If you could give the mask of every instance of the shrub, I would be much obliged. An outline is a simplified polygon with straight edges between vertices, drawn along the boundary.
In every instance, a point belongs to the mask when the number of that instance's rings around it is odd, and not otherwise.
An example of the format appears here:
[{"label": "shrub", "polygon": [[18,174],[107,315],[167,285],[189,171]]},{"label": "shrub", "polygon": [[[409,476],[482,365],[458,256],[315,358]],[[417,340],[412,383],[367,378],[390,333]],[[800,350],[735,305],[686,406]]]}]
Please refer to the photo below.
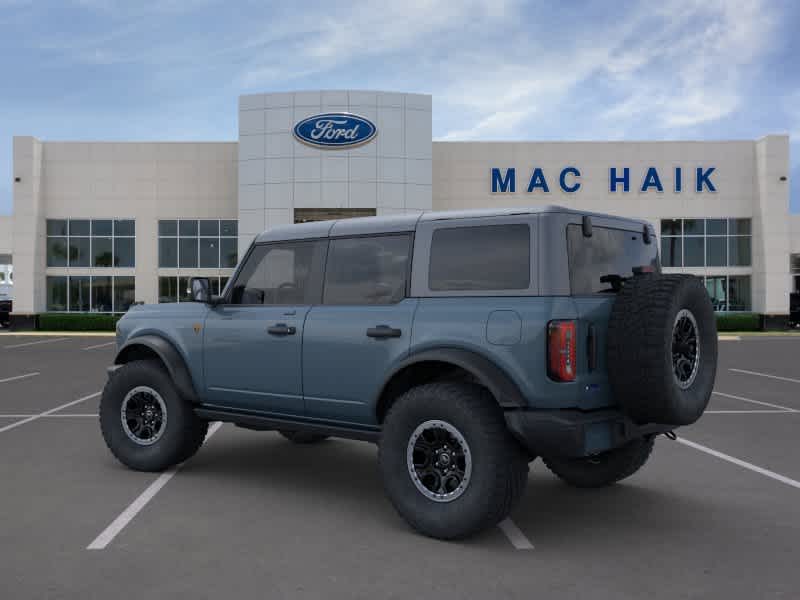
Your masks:
[{"label": "shrub", "polygon": [[718,313],[716,316],[718,331],[759,331],[761,328],[760,315],[753,313]]},{"label": "shrub", "polygon": [[74,314],[52,313],[39,314],[38,321],[38,329],[44,331],[113,331],[117,322],[122,315],[100,314]]}]

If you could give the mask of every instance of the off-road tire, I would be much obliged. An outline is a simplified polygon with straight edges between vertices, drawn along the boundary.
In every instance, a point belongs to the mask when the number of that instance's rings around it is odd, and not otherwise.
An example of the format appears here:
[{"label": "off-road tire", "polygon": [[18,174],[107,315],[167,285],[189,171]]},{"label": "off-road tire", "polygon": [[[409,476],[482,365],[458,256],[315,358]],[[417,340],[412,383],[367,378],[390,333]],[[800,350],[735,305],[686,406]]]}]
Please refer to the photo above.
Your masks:
[{"label": "off-road tire", "polygon": [[543,460],[548,469],[563,481],[572,486],[582,488],[594,488],[608,486],[629,477],[638,471],[647,461],[652,451],[654,443],[653,436],[632,441],[623,446],[592,457],[576,458],[544,458]]},{"label": "off-road tire", "polygon": [[[394,402],[385,419],[379,449],[379,463],[387,495],[397,511],[414,529],[428,536],[441,539],[456,539],[466,537],[493,526],[505,519],[522,496],[528,475],[528,458],[507,429],[501,409],[485,388],[461,382],[442,382],[423,385],[411,389]],[[448,502],[437,502],[425,496],[416,486],[410,474],[407,459],[409,440],[417,427],[429,420],[445,421],[457,429],[469,446],[472,469],[468,484],[461,495]]]},{"label": "off-road tire", "polygon": [[[672,425],[687,425],[696,421],[704,412],[713,390],[717,363],[717,339],[716,322],[711,302],[702,280],[690,275],[643,274],[635,276],[624,284],[617,296],[610,315],[607,338],[607,370],[612,394],[626,414],[637,423],[656,423]],[[694,320],[696,327],[697,369],[692,379],[681,383],[689,385],[683,389],[676,376],[673,360],[673,336],[678,317],[687,311]]]},{"label": "off-road tire", "polygon": [[[196,417],[191,403],[181,398],[168,374],[157,360],[142,360],[128,363],[112,373],[104,388],[100,404],[100,426],[106,445],[120,462],[132,469],[141,471],[158,472],[180,463],[193,456],[203,443],[208,429],[208,422]],[[137,386],[147,386],[158,392],[165,404],[167,416],[165,428],[159,439],[150,445],[143,446],[130,439],[123,428],[121,414],[123,400],[126,394]]]},{"label": "off-road tire", "polygon": [[325,440],[330,436],[321,434],[305,431],[279,430],[280,435],[292,442],[298,444],[311,444],[318,443]]}]

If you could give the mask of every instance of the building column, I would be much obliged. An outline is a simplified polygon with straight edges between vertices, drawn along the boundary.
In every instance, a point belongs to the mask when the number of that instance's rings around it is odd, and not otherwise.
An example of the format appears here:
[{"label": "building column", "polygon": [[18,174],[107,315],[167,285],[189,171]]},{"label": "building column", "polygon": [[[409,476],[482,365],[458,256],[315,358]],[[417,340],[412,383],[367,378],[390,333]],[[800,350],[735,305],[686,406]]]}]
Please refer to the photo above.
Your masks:
[{"label": "building column", "polygon": [[767,322],[784,320],[788,317],[790,288],[789,265],[790,246],[789,241],[789,137],[785,135],[770,135],[756,141],[756,189],[757,199],[753,216],[753,310],[765,315]]},{"label": "building column", "polygon": [[42,145],[40,141],[30,136],[13,138],[13,230],[14,292],[12,320],[12,327],[21,328],[32,328],[34,321],[33,315],[46,311],[46,223],[41,191]]}]

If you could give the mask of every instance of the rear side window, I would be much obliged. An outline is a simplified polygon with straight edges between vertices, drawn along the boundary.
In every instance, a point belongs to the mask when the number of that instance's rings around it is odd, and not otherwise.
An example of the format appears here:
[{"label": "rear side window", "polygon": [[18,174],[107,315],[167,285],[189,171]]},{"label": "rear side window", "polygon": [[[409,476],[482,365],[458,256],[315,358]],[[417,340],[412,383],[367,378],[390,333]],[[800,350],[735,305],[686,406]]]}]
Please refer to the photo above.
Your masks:
[{"label": "rear side window", "polygon": [[410,235],[402,234],[333,239],[330,243],[326,269],[323,303],[331,305],[370,305],[393,304],[405,298],[410,252]]},{"label": "rear side window", "polygon": [[436,229],[433,233],[430,254],[429,289],[433,291],[518,290],[527,289],[530,284],[530,227],[524,223]]},{"label": "rear side window", "polygon": [[632,276],[634,267],[642,267],[660,270],[656,243],[644,244],[641,233],[630,231],[593,226],[591,237],[583,237],[582,226],[575,224],[567,225],[567,235],[571,293],[577,295],[614,292],[611,282],[601,282],[601,277],[609,275],[613,276],[628,277]]},{"label": "rear side window", "polygon": [[231,304],[254,305],[292,305],[313,304],[319,302],[320,288],[319,281],[325,254],[325,242],[291,242],[256,246],[247,258],[232,288],[231,297]]}]

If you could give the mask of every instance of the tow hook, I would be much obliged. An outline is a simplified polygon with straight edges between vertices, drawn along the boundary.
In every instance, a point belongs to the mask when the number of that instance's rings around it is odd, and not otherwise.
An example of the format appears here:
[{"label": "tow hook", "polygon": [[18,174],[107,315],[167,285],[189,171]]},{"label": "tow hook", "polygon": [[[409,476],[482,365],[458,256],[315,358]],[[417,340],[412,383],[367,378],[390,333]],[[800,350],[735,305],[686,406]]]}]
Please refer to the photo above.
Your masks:
[{"label": "tow hook", "polygon": [[665,431],[667,432],[663,432],[663,435],[669,439],[673,441],[675,441],[677,438],[676,434],[672,431]]}]

